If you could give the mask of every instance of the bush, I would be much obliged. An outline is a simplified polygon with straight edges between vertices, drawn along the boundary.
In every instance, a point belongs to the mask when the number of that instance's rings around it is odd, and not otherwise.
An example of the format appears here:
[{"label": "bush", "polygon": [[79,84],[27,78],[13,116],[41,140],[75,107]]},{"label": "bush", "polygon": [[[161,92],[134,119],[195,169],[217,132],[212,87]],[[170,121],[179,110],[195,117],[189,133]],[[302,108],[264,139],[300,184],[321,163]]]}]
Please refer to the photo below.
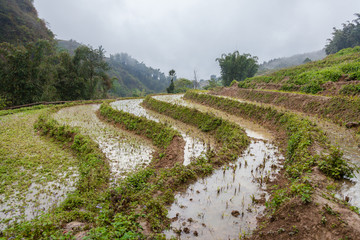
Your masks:
[{"label": "bush", "polygon": [[310,83],[305,85],[300,88],[300,91],[306,93],[315,94],[323,90],[323,89],[319,83],[320,82],[314,81]]},{"label": "bush", "polygon": [[340,150],[339,148],[332,147],[331,152],[328,156],[322,156],[321,159],[318,164],[321,171],[325,173],[327,175],[335,179],[343,179],[341,178],[346,177],[350,178],[354,176],[353,175],[356,168],[349,166],[347,162],[342,158],[343,154]]},{"label": "bush", "polygon": [[340,93],[340,94],[347,95],[359,95],[360,93],[360,84],[348,84],[350,85],[345,85],[341,88]]}]

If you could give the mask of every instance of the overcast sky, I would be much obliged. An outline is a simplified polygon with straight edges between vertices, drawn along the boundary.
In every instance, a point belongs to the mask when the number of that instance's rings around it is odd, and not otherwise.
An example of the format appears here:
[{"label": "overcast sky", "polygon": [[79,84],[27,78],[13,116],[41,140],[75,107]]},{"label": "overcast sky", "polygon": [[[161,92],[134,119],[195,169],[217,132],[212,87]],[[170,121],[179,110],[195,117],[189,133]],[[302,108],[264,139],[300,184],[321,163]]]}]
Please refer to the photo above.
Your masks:
[{"label": "overcast sky", "polygon": [[39,17],[45,20],[58,39],[68,40],[73,39],[79,42],[96,47],[101,45],[106,49],[107,55],[124,52],[151,67],[158,68],[167,75],[170,69],[175,69],[178,77],[194,78],[195,69],[199,78],[209,79],[210,74],[219,75],[219,67],[215,59],[225,53],[229,53],[237,50],[241,53],[248,53],[259,57],[259,63],[275,58],[323,49],[326,43],[326,39],[330,38],[333,26],[340,28],[342,23],[355,18],[353,14],[360,11],[360,0],[354,0],[178,0],[35,0],[35,6],[39,13]]}]

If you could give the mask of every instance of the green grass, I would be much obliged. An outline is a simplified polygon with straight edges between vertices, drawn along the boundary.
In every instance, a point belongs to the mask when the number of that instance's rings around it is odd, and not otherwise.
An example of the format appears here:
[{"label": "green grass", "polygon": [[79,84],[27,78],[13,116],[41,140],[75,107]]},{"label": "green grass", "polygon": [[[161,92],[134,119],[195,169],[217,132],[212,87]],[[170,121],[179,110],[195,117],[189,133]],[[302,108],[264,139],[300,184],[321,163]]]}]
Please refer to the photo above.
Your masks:
[{"label": "green grass", "polygon": [[302,65],[284,69],[275,72],[268,75],[258,76],[246,79],[245,81],[239,83],[239,88],[256,88],[256,83],[277,83],[283,85],[282,90],[299,90],[306,93],[310,93],[314,94],[324,89],[320,86],[323,84],[330,81],[334,82],[338,81],[341,76],[346,76],[353,80],[356,79],[360,79],[359,68],[360,70],[360,47],[344,49],[335,54],[327,56],[325,59],[318,61],[310,62]]},{"label": "green grass", "polygon": [[[54,188],[47,189],[54,182],[64,185],[69,178],[75,179],[74,175],[77,171],[77,161],[70,151],[62,149],[59,145],[44,138],[39,136],[34,130],[33,125],[40,115],[47,110],[32,110],[34,109],[11,115],[0,117],[0,194],[5,197],[4,201],[13,200],[12,208],[16,210],[21,209],[20,207],[35,203],[39,203],[39,198],[40,194],[54,194],[58,191]],[[25,197],[29,192],[30,186],[34,195],[32,200]],[[38,185],[34,188],[33,183]],[[21,212],[26,209],[23,208]]]},{"label": "green grass", "polygon": [[214,136],[218,143],[222,145],[223,149],[229,149],[235,154],[239,153],[243,150],[243,146],[247,146],[249,143],[249,141],[245,134],[244,130],[236,124],[230,122],[217,117],[209,113],[204,113],[196,109],[165,102],[161,101],[155,99],[150,97],[146,97],[143,103],[144,106],[150,109],[166,115],[190,125],[192,125],[196,127],[200,130]]}]

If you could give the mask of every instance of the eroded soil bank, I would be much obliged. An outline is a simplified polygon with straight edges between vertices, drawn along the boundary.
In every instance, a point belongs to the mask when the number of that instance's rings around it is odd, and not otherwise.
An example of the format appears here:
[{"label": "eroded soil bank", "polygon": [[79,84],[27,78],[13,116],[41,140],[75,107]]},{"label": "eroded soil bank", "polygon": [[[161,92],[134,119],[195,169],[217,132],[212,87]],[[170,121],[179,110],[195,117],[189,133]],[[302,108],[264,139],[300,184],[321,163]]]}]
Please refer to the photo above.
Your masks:
[{"label": "eroded soil bank", "polygon": [[[314,186],[311,203],[304,204],[301,199],[297,197],[285,202],[283,206],[275,212],[261,218],[261,227],[257,229],[251,239],[357,239],[360,233],[359,228],[360,221],[359,216],[356,212],[352,211],[345,201],[342,201],[333,197],[334,192],[332,191],[337,182],[326,178],[317,168],[313,168],[311,173],[308,174],[309,181]],[[333,144],[340,137],[332,137],[338,133],[332,130],[330,132],[329,128],[325,131]],[[279,178],[280,182],[276,181],[272,184],[286,184],[287,180],[282,181]],[[343,149],[346,150],[349,141],[344,141]],[[354,204],[357,197],[353,197],[350,202]],[[279,200],[283,198],[281,194],[276,196]],[[311,117],[312,121],[317,122],[316,118]],[[355,189],[359,187],[355,185],[351,186]],[[350,155],[355,153],[350,151]],[[323,127],[321,123],[319,127]],[[285,145],[282,149],[286,149]],[[345,157],[347,155],[345,150]]]}]

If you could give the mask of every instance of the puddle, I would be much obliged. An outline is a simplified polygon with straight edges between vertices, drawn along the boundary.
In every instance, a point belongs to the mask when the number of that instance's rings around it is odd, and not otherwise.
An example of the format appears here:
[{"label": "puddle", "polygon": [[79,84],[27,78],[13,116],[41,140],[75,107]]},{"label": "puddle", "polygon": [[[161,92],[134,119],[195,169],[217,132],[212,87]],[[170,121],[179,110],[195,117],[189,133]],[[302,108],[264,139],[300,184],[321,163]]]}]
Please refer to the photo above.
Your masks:
[{"label": "puddle", "polygon": [[94,141],[98,143],[100,148],[106,155],[110,162],[112,174],[111,182],[115,182],[119,179],[123,178],[127,173],[133,171],[137,166],[146,165],[150,163],[154,149],[152,146],[151,142],[105,123],[99,120],[95,113],[99,109],[100,105],[82,105],[62,109],[52,116],[58,121],[63,124],[66,124],[74,127],[78,127],[82,133],[90,136]]},{"label": "puddle", "polygon": [[179,131],[185,141],[184,154],[184,165],[188,165],[194,159],[205,154],[209,146],[214,147],[216,142],[206,134],[193,127],[171,118],[150,110],[144,108],[140,105],[144,99],[132,99],[130,100],[122,100],[111,103],[112,107],[116,109],[124,111],[139,116],[145,117],[150,120],[167,124],[178,131]]},{"label": "puddle", "polygon": [[[249,235],[257,226],[257,217],[265,210],[264,201],[269,197],[265,190],[266,178],[272,179],[277,172],[280,156],[276,148],[272,145],[261,140],[252,141],[247,151],[235,162],[215,171],[213,175],[203,179],[188,187],[186,192],[175,195],[175,201],[169,210],[168,217],[174,219],[170,230],[164,232],[167,238],[174,236],[183,239],[192,239],[196,237],[198,239],[239,239],[240,236]],[[255,203],[259,200],[259,204]]]},{"label": "puddle", "polygon": [[261,126],[250,121],[233,115],[227,113],[222,111],[189,101],[182,98],[184,94],[178,95],[164,95],[154,96],[155,99],[162,101],[170,102],[171,103],[189,107],[194,108],[202,112],[210,112],[216,116],[237,124],[245,129],[246,134],[250,137],[258,139],[269,140],[273,140],[272,134],[266,129]]},{"label": "puddle", "polygon": [[0,205],[0,219],[3,220],[12,219],[7,223],[0,223],[0,229],[5,229],[7,225],[12,223],[15,219],[22,220],[31,220],[45,213],[50,209],[57,206],[66,199],[68,193],[75,190],[75,183],[77,178],[77,174],[73,174],[67,177],[63,176],[58,176],[60,180],[60,178],[64,178],[61,182],[55,181],[48,182],[44,185],[43,183],[37,183],[33,182],[27,189],[25,195],[23,192],[15,191],[13,195],[9,198],[7,198],[3,195],[0,195],[0,203],[4,202],[5,203]]}]

